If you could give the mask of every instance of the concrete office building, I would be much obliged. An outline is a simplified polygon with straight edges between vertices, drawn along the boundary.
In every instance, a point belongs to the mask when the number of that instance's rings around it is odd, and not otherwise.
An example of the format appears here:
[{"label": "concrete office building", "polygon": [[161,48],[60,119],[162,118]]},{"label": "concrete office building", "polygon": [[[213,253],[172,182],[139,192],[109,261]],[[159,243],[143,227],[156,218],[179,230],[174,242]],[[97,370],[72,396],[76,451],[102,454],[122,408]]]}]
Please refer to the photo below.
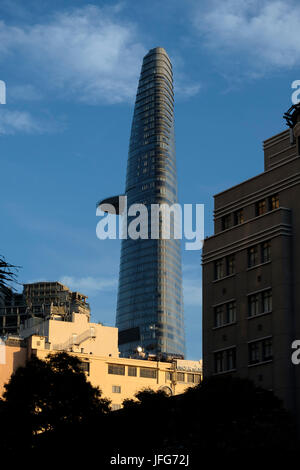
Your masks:
[{"label": "concrete office building", "polygon": [[291,345],[294,340],[300,338],[300,167],[300,105],[295,105],[284,115],[290,128],[264,141],[264,172],[216,195],[214,203],[214,235],[205,239],[203,251],[203,360],[204,376],[228,373],[248,378],[267,389],[272,389],[277,396],[284,400],[286,406],[300,415],[300,366],[293,365],[291,359],[292,352]]},{"label": "concrete office building", "polygon": [[0,306],[0,336],[18,334],[21,326],[27,319],[32,317],[43,318],[51,317],[53,315],[60,315],[66,319],[70,318],[73,313],[80,313],[90,317],[90,309],[86,296],[78,292],[73,292],[66,286],[59,282],[38,282],[24,285],[22,293],[16,293],[6,287],[5,291],[5,295]]},{"label": "concrete office building", "polygon": [[[163,239],[160,232],[158,239],[151,239],[151,220],[149,216],[148,227],[148,235],[150,239],[122,239],[116,322],[119,332],[119,345],[122,356],[131,356],[139,345],[149,353],[184,356],[185,346],[180,239]],[[126,185],[127,206],[137,203],[143,203],[149,210],[151,204],[163,204],[171,205],[177,202],[177,181],[174,134],[174,99],[172,65],[166,52],[161,46],[149,51],[144,58],[137,92],[132,125],[128,158]],[[118,213],[122,211],[115,196],[100,202],[100,206],[108,202],[115,203]]]},{"label": "concrete office building", "polygon": [[103,391],[102,396],[109,398],[112,402],[112,410],[120,409],[125,398],[134,398],[135,393],[145,388],[156,390],[162,389],[170,395],[182,394],[186,388],[197,385],[201,381],[202,371],[202,362],[176,359],[164,362],[153,356],[147,358],[120,358],[118,347],[118,328],[104,326],[100,324],[90,323],[88,317],[74,312],[68,321],[58,314],[49,319],[30,318],[20,330],[20,336],[9,336],[5,342],[5,361],[0,362],[0,397],[4,390],[4,384],[8,382],[11,375],[18,367],[24,365],[27,359],[34,356],[44,360],[48,354],[64,351],[79,358],[82,363],[82,367],[92,385],[97,386]]}]

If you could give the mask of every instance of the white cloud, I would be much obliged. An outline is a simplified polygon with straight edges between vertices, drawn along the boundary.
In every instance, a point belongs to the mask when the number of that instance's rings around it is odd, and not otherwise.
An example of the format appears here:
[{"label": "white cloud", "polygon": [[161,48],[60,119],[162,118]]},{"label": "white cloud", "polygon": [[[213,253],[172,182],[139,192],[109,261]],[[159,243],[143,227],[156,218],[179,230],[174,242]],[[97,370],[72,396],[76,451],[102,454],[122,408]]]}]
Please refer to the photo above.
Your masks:
[{"label": "white cloud", "polygon": [[45,129],[42,128],[41,124],[37,122],[35,118],[29,113],[24,111],[14,111],[1,108],[0,111],[0,135],[10,134],[14,134],[18,132],[30,134],[43,132]]},{"label": "white cloud", "polygon": [[182,98],[186,98],[187,99],[192,97],[198,94],[202,87],[202,84],[198,83],[199,84],[193,83],[195,84],[186,84],[183,82],[178,82],[180,83],[176,83],[174,88],[175,94]]},{"label": "white cloud", "polygon": [[125,23],[118,18],[118,8],[102,9],[96,6],[90,5],[85,7],[57,13],[50,21],[39,24],[20,26],[11,26],[0,21],[0,60],[19,57],[26,62],[26,68],[30,67],[37,83],[46,85],[57,93],[62,92],[77,100],[90,103],[96,103],[100,102],[113,103],[125,101],[134,96],[141,62],[145,50],[138,40],[135,26],[129,23]]},{"label": "white cloud", "polygon": [[77,278],[70,276],[63,276],[58,280],[67,286],[72,290],[77,290],[84,294],[95,294],[101,292],[109,292],[115,290],[117,286],[117,280],[112,278],[111,279],[107,278],[96,278],[88,276],[88,277]]},{"label": "white cloud", "polygon": [[197,4],[193,19],[194,24],[204,40],[204,44],[211,50],[223,56],[227,54],[234,56],[237,69],[240,65],[248,61],[256,72],[262,68],[261,74],[269,67],[292,67],[299,64],[300,58],[300,4],[293,0],[213,0],[201,7]]},{"label": "white cloud", "polygon": [[[118,3],[107,7],[100,7],[93,5],[60,11],[40,23],[11,25],[0,20],[0,64],[13,66],[17,63],[18,70],[13,72],[14,77],[21,75],[25,83],[7,84],[8,93],[15,102],[16,99],[37,100],[51,91],[57,97],[92,104],[110,104],[130,101],[134,101],[142,59],[147,51],[140,39],[140,31],[135,23],[127,21],[121,16],[122,4]],[[201,84],[191,82],[184,72],[184,62],[180,56],[174,58],[176,73],[176,94],[183,98],[190,98],[199,92]]]},{"label": "white cloud", "polygon": [[202,293],[201,280],[199,279],[184,279],[183,282],[184,306],[201,306],[202,304]]}]

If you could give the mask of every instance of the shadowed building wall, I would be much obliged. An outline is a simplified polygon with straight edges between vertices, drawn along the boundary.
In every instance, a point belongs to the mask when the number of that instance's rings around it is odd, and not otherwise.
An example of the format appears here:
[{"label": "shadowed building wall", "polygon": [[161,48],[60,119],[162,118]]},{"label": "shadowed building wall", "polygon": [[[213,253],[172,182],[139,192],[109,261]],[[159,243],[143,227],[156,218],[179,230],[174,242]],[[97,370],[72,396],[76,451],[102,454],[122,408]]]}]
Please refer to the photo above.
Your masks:
[{"label": "shadowed building wall", "polygon": [[273,390],[275,394],[283,400],[287,408],[297,411],[300,423],[300,367],[292,363],[292,342],[300,337],[299,309],[300,305],[300,254],[299,250],[300,228],[300,131],[300,105],[294,110],[293,117],[288,122],[291,128],[266,140],[264,144],[264,172],[222,192],[215,196],[215,234],[205,240],[203,252],[203,357],[204,377],[216,374],[231,374],[249,378],[264,388]]}]

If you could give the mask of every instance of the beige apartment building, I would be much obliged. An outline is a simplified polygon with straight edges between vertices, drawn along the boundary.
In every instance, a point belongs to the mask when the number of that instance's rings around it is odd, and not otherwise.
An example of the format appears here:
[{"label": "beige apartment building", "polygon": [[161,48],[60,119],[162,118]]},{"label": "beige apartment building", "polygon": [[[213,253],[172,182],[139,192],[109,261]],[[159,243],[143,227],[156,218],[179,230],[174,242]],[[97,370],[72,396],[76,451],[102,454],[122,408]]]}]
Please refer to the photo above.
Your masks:
[{"label": "beige apartment building", "polygon": [[48,354],[66,350],[70,355],[76,355],[82,362],[82,367],[92,385],[97,386],[102,390],[102,396],[109,398],[112,402],[112,409],[120,409],[125,398],[134,398],[135,393],[144,388],[161,389],[172,395],[183,393],[185,389],[200,383],[202,375],[202,361],[194,361],[174,359],[169,362],[160,361],[153,357],[146,359],[142,357],[138,358],[120,358],[118,347],[118,329],[89,322],[88,316],[73,312],[71,320],[66,322],[59,314],[48,319],[31,318],[22,326],[18,337],[9,336],[5,343],[5,360],[0,366],[0,396],[3,392],[3,387],[14,371],[28,359],[34,355],[41,359],[45,359]]}]

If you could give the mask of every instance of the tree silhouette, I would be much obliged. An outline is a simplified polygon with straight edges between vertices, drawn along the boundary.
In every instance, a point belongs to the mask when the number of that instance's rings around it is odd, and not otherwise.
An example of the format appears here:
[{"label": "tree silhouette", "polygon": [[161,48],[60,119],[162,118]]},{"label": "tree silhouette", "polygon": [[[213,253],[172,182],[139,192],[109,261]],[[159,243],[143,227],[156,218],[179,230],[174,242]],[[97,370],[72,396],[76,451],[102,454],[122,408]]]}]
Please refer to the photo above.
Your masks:
[{"label": "tree silhouette", "polygon": [[110,401],[101,397],[100,389],[91,385],[81,368],[81,361],[77,358],[63,352],[48,355],[46,362],[34,357],[23,367],[19,367],[5,386],[4,399],[0,405],[1,422],[5,423],[2,437],[2,443],[6,449],[13,450],[18,442],[18,448],[31,449],[46,447],[53,443],[57,444],[61,440],[66,444],[76,433],[78,429],[83,429],[87,426],[91,426],[110,411]]},{"label": "tree silhouette", "polygon": [[231,376],[210,377],[196,387],[190,388],[184,393],[176,396],[168,397],[161,391],[156,392],[145,390],[136,394],[136,400],[125,400],[124,407],[115,417],[114,427],[117,431],[116,439],[117,443],[114,452],[118,448],[129,456],[136,449],[140,449],[146,454],[154,453],[163,454],[189,454],[193,460],[199,464],[199,456],[212,458],[229,457],[238,453],[254,450],[263,454],[279,454],[284,455],[288,451],[292,452],[296,445],[296,435],[293,420],[280,401],[272,392],[257,387],[248,379],[235,378]]},{"label": "tree silhouette", "polygon": [[16,274],[19,267],[18,267],[7,262],[4,257],[0,254],[0,290],[8,287],[8,283],[15,282],[17,282],[17,274]]}]

